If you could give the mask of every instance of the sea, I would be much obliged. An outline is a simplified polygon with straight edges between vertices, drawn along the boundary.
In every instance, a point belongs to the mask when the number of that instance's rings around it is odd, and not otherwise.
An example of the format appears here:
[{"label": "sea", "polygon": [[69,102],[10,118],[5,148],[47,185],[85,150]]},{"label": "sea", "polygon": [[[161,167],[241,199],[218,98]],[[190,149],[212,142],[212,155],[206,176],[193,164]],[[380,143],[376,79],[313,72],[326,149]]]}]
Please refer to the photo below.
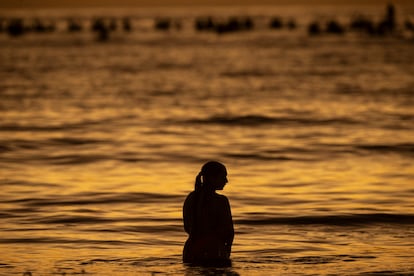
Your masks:
[{"label": "sea", "polygon": [[[331,33],[309,34],[308,23],[334,20],[345,26],[356,16],[365,16],[375,23],[386,15],[386,5],[322,6],[310,5],[135,8],[1,10],[0,60],[0,275],[362,275],[414,275],[414,39],[408,23],[414,16],[414,6],[395,6],[397,27],[387,34],[370,34],[349,30],[342,34]],[[194,181],[202,165],[209,160],[218,160],[227,166],[229,183],[220,193],[227,196],[231,205],[235,231],[231,267],[194,267],[183,264],[181,258],[183,244],[187,238],[182,221],[182,207],[185,196],[194,189]],[[252,28],[225,32],[195,29],[195,21],[209,17],[218,22],[249,17]],[[54,31],[36,33],[25,28],[23,34],[8,35],[5,27],[10,18],[21,18],[26,25],[37,20],[54,24]],[[91,32],[93,21],[99,17],[115,20],[118,24],[110,31]],[[269,28],[272,18],[296,23],[289,27]],[[68,19],[78,23],[82,30],[68,32]],[[121,18],[129,20],[130,30],[119,29]]]}]

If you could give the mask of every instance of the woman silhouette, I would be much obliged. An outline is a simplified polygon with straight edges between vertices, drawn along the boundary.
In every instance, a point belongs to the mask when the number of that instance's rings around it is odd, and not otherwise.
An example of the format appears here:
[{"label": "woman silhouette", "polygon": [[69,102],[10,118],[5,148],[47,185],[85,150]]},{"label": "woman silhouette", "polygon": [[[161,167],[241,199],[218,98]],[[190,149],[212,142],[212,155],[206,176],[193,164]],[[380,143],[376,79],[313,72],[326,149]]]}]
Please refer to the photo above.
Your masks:
[{"label": "woman silhouette", "polygon": [[195,190],[188,195],[184,203],[183,212],[184,229],[190,235],[184,246],[183,255],[183,262],[195,265],[222,266],[227,266],[231,265],[230,256],[234,233],[231,211],[228,199],[223,195],[216,194],[216,190],[222,190],[228,181],[227,178],[227,171],[224,165],[215,161],[210,161],[203,165],[201,171],[197,176],[195,182]]}]

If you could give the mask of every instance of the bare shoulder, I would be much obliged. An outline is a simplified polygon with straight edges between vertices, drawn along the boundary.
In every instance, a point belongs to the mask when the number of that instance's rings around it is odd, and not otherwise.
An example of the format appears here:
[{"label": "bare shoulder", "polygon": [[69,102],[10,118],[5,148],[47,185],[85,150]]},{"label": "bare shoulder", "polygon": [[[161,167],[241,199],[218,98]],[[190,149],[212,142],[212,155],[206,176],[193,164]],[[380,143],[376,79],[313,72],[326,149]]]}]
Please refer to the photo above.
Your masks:
[{"label": "bare shoulder", "polygon": [[195,192],[193,191],[191,192],[187,195],[187,196],[185,200],[185,203],[188,203],[193,201],[195,196]]},{"label": "bare shoulder", "polygon": [[229,200],[228,199],[225,195],[218,194],[214,195],[216,196],[217,201],[221,202],[220,203],[228,205],[229,204]]},{"label": "bare shoulder", "polygon": [[187,199],[192,198],[195,196],[195,191],[190,192],[187,196]]}]

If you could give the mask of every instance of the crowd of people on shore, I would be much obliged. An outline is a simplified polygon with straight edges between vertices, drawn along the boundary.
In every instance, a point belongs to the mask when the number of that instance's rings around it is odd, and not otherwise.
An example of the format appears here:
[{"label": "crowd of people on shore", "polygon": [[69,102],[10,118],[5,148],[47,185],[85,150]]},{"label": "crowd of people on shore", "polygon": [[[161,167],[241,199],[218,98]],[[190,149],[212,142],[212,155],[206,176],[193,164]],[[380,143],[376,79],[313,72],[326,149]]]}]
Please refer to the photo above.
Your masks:
[{"label": "crowd of people on shore", "polygon": [[[383,36],[395,34],[399,32],[410,32],[414,37],[414,23],[409,17],[401,21],[397,20],[395,6],[390,4],[386,7],[386,11],[380,20],[375,20],[363,15],[355,16],[346,23],[335,20],[324,21],[316,19],[309,23],[305,26],[308,34],[312,36],[324,34],[331,34],[342,35],[348,32],[358,32],[374,36]],[[133,31],[133,20],[129,17],[99,17],[87,20],[73,17],[65,19],[65,31],[69,33],[83,32],[89,30],[97,34],[98,40],[107,40],[112,32],[119,31],[123,31],[126,33]],[[211,16],[197,17],[193,21],[194,30],[198,32],[210,32],[221,34],[245,31],[250,31],[255,29],[255,21],[253,17],[245,16],[241,17],[219,18]],[[18,37],[30,33],[51,33],[58,30],[56,20],[35,18],[30,19],[24,18],[13,17],[11,18],[0,18],[0,33],[5,33],[12,37]],[[164,17],[153,18],[153,28],[158,31],[162,31],[181,30],[182,24],[179,19]],[[268,19],[267,28],[274,30],[286,29],[292,31],[298,28],[298,23],[292,18],[284,19],[279,16],[275,16]]]}]

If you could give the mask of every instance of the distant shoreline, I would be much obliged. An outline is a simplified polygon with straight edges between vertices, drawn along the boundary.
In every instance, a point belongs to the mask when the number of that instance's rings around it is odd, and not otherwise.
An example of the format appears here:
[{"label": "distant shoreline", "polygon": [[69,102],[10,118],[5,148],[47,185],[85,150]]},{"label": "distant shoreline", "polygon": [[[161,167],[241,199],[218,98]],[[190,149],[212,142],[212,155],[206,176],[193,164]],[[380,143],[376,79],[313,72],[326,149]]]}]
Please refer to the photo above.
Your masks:
[{"label": "distant shoreline", "polygon": [[110,0],[101,1],[95,0],[89,0],[74,4],[73,1],[64,0],[57,2],[45,0],[33,0],[13,1],[7,0],[0,3],[0,10],[40,9],[66,9],[99,8],[124,8],[128,7],[147,8],[178,8],[187,6],[202,7],[229,7],[234,6],[238,7],[259,6],[287,6],[304,5],[343,6],[355,5],[360,6],[383,6],[389,3],[404,6],[414,6],[414,2],[410,0],[400,0],[394,1],[380,0],[368,0],[360,1],[356,0],[344,1],[320,0],[309,1],[299,0],[262,0],[253,2],[249,0],[239,1],[236,3],[229,1],[210,1],[206,0],[195,3],[190,0],[166,0],[154,2],[150,0],[143,0],[138,3],[132,0],[122,0],[115,3]]}]

